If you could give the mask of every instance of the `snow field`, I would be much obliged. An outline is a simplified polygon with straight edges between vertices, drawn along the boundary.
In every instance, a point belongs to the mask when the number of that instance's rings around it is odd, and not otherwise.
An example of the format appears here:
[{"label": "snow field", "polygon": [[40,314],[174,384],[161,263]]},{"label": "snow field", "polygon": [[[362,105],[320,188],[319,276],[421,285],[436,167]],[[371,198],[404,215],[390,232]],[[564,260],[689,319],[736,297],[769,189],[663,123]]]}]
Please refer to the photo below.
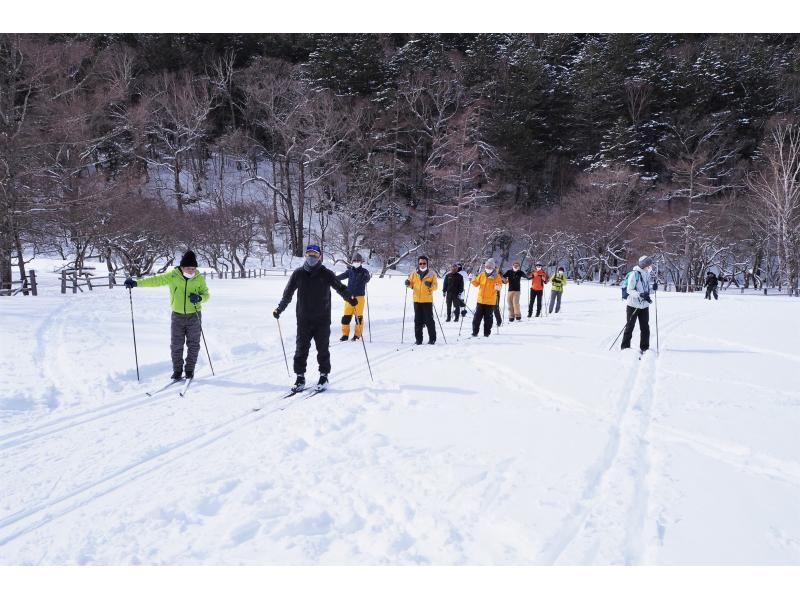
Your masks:
[{"label": "snow field", "polygon": [[[606,350],[626,320],[618,288],[568,284],[559,315],[505,324],[489,338],[469,339],[470,315],[458,338],[458,323],[445,323],[440,294],[436,304],[448,342],[413,347],[413,311],[409,293],[404,345],[400,345],[404,292],[401,278],[373,279],[369,286],[372,342],[366,344],[376,381],[371,384],[361,343],[338,342],[342,302],[333,294],[331,389],[312,398],[279,399],[290,383],[272,313],[287,278],[209,281],[212,299],[204,309],[204,330],[216,374],[212,377],[202,345],[195,381],[186,399],[171,390],[150,399],[143,394],[169,377],[169,308],[166,289],[133,289],[141,383],[136,382],[127,290],[11,298],[0,303],[0,458],[0,564],[797,564],[800,560],[800,448],[795,440],[800,418],[797,336],[800,308],[798,299],[721,294],[719,302],[704,301],[701,295],[658,294],[660,355]],[[293,302],[280,320],[291,368],[295,327]],[[307,378],[316,381],[316,358],[312,347]],[[651,314],[651,348],[656,349],[655,318]]]}]

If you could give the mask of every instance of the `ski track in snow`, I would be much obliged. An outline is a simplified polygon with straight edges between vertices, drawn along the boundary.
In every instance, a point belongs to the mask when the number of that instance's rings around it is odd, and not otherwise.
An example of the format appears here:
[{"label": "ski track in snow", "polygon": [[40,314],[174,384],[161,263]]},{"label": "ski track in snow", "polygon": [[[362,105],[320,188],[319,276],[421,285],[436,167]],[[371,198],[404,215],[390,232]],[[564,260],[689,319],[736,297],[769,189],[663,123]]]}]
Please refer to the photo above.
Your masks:
[{"label": "ski track in snow", "polygon": [[[6,417],[0,439],[0,482],[9,490],[0,502],[0,564],[50,564],[641,564],[672,562],[736,562],[724,552],[738,540],[719,540],[697,523],[692,501],[713,500],[716,489],[685,485],[693,476],[684,454],[743,484],[744,491],[768,483],[788,494],[750,505],[759,518],[739,552],[757,547],[777,564],[800,558],[800,523],[787,516],[777,525],[765,513],[800,496],[800,462],[777,426],[775,442],[758,442],[712,426],[716,416],[736,425],[741,418],[785,416],[788,430],[800,401],[800,388],[777,381],[768,387],[737,374],[751,353],[765,376],[798,360],[786,343],[766,347],[715,336],[718,308],[670,294],[660,307],[660,357],[607,351],[622,311],[615,287],[569,287],[562,314],[505,324],[489,338],[469,339],[471,315],[458,338],[458,324],[444,322],[447,344],[437,322],[438,345],[413,346],[413,315],[406,320],[406,344],[400,345],[398,279],[379,280],[371,293],[373,343],[366,343],[376,383],[370,383],[361,343],[338,342],[338,309],[334,308],[332,328],[333,385],[323,394],[282,399],[289,381],[277,336],[268,313],[253,326],[239,320],[253,306],[263,311],[263,297],[244,288],[268,289],[276,297],[285,281],[215,281],[206,332],[218,375],[210,377],[201,346],[202,372],[184,399],[171,389],[153,398],[144,395],[169,369],[165,356],[166,314],[141,316],[163,307],[163,293],[135,293],[143,385],[131,384],[132,348],[127,344],[117,351],[124,365],[96,374],[108,348],[130,341],[128,293],[91,293],[54,300],[34,331],[33,368],[40,373],[41,386],[25,390],[33,408]],[[283,329],[290,361],[293,348],[294,318],[287,312]],[[732,364],[717,377],[690,365],[696,359],[707,365]],[[721,395],[708,391],[722,384],[744,390]],[[656,347],[655,318],[651,316],[651,348]],[[749,304],[744,300],[719,306],[729,310]],[[234,308],[228,319],[212,310]],[[311,349],[309,373],[315,370],[315,351]],[[90,333],[75,345],[83,328]]]},{"label": "ski track in snow", "polygon": [[[596,464],[587,472],[587,481],[579,501],[572,509],[556,535],[547,542],[539,556],[541,561],[550,564],[637,564],[643,549],[641,536],[647,505],[646,481],[649,469],[649,445],[647,437],[651,422],[651,410],[656,397],[657,377],[657,359],[651,350],[630,366],[623,383],[612,392],[621,396],[617,403],[618,408],[610,426],[609,439],[603,454]],[[662,323],[660,334],[668,335],[692,318],[684,318]],[[653,326],[650,345],[655,346],[655,330]]]},{"label": "ski track in snow", "polygon": [[[5,544],[93,501],[117,489],[178,459],[189,456],[246,426],[251,426],[259,420],[283,410],[289,405],[302,403],[306,398],[300,395],[288,399],[282,399],[285,391],[275,397],[259,403],[260,411],[255,413],[251,409],[208,430],[187,437],[160,449],[154,454],[126,465],[98,480],[90,482],[67,494],[25,509],[0,519],[0,534],[9,527],[35,515],[40,515],[36,522],[25,524],[22,528],[7,535],[0,535],[0,546]],[[372,363],[381,364],[403,354],[395,350],[389,350],[372,359]],[[25,443],[44,438],[63,430],[71,430],[76,425],[69,425],[32,437],[26,437],[19,443]],[[345,381],[363,372],[359,366],[343,369],[336,379]],[[115,414],[120,410],[80,421],[79,425]],[[136,407],[145,403],[164,402],[147,397],[147,401],[136,402]],[[131,409],[132,405],[128,405],[121,410]],[[173,400],[186,400],[169,396]],[[242,425],[234,426],[243,419]]]}]

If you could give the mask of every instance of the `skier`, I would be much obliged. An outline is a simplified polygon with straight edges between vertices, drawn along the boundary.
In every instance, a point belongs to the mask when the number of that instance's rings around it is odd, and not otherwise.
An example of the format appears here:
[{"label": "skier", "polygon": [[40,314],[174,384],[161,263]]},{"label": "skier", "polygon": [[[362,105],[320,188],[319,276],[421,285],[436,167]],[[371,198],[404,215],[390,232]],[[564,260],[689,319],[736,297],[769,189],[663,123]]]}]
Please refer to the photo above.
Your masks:
[{"label": "skier", "polygon": [[[464,290],[469,282],[470,278],[466,271],[463,268],[463,263],[460,262],[457,264],[458,268],[458,272],[461,276],[463,280],[463,288]],[[462,318],[467,315],[466,303],[465,302],[463,289],[458,297],[460,303],[461,313]]]},{"label": "skier", "polygon": [[541,263],[535,263],[535,269],[530,272],[528,277],[531,281],[530,294],[531,292],[528,310],[528,318],[532,318],[533,305],[535,300],[537,306],[536,317],[540,317],[541,313],[543,292],[544,292],[544,285],[548,282],[549,278]]},{"label": "skier", "polygon": [[[124,283],[127,288],[168,286],[170,291],[171,315],[171,356],[173,368],[172,379],[178,381],[184,376],[188,379],[193,378],[200,346],[201,334],[201,317],[202,303],[208,301],[210,296],[205,279],[197,270],[197,261],[194,253],[190,249],[182,256],[179,266],[163,274],[135,280],[128,276]],[[187,355],[184,363],[183,351],[184,343],[187,348]]]},{"label": "skier", "polygon": [[416,344],[421,346],[423,338],[423,326],[427,328],[429,340],[428,344],[434,345],[436,341],[436,332],[433,311],[433,294],[438,288],[438,279],[435,273],[428,269],[428,259],[425,255],[418,257],[418,268],[405,279],[405,286],[411,288],[413,292],[415,334]]},{"label": "skier", "polygon": [[479,287],[476,307],[472,327],[473,329],[472,336],[477,338],[481,320],[483,320],[484,337],[489,337],[491,333],[493,314],[496,307],[497,297],[497,289],[502,286],[503,282],[501,275],[495,266],[495,262],[493,258],[488,258],[485,263],[483,271],[470,281],[473,286]]},{"label": "skier", "polygon": [[446,302],[446,321],[451,322],[451,308],[454,315],[454,320],[458,322],[461,308],[461,296],[464,290],[464,279],[459,273],[458,268],[458,264],[453,264],[449,273],[444,277],[443,288],[443,292]]},{"label": "skier", "polygon": [[342,328],[342,336],[339,341],[347,341],[349,337],[350,327],[350,322],[354,313],[356,318],[354,335],[352,340],[357,341],[361,337],[363,330],[363,315],[365,304],[366,285],[369,281],[371,277],[370,273],[366,269],[362,267],[363,259],[360,253],[356,253],[353,257],[350,267],[343,273],[337,276],[338,280],[348,279],[347,291],[355,297],[358,303],[354,308],[348,301],[344,305],[344,314],[341,320]]},{"label": "skier", "polygon": [[315,343],[320,375],[317,389],[323,390],[328,385],[328,376],[331,370],[329,346],[331,323],[331,299],[330,288],[334,289],[339,295],[353,307],[358,306],[358,301],[337,278],[335,274],[322,264],[322,252],[318,244],[309,244],[306,248],[304,264],[292,273],[277,308],[273,311],[273,315],[277,320],[292,300],[295,290],[297,290],[298,298],[296,309],[297,325],[296,347],[294,357],[293,368],[297,378],[291,390],[296,392],[304,389],[307,360],[312,338]]},{"label": "skier", "polygon": [[559,267],[557,273],[551,278],[551,292],[549,308],[549,313],[553,313],[554,303],[555,305],[555,312],[559,314],[561,303],[561,299],[563,292],[563,287],[567,284],[567,280],[564,267]]},{"label": "skier", "polygon": [[652,301],[650,297],[651,288],[657,291],[657,284],[651,287],[650,279],[653,261],[649,256],[642,256],[628,277],[626,312],[627,322],[622,340],[621,349],[629,349],[634,328],[638,318],[640,330],[640,352],[643,353],[649,349],[649,338],[650,334],[649,321],[649,306]]},{"label": "skier", "polygon": [[718,300],[718,294],[717,289],[719,282],[717,276],[713,272],[709,271],[706,277],[704,287],[706,288],[705,299],[710,300],[712,293],[715,300]]},{"label": "skier", "polygon": [[521,321],[520,295],[521,291],[521,279],[528,279],[528,277],[521,269],[521,265],[519,261],[513,261],[512,268],[507,271],[503,276],[508,285],[507,298],[507,302],[509,313],[509,322],[517,321]]}]

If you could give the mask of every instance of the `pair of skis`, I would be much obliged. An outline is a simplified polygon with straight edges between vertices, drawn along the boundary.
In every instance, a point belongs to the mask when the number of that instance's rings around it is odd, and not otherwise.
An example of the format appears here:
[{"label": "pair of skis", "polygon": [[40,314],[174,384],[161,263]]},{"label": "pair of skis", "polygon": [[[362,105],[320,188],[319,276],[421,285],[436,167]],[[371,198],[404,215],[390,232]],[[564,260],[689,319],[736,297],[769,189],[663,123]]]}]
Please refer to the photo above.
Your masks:
[{"label": "pair of skis", "polygon": [[144,393],[149,397],[153,397],[162,393],[180,383],[184,383],[178,395],[184,398],[194,378],[182,378],[177,380],[172,380],[163,386],[155,390]]},{"label": "pair of skis", "polygon": [[[303,395],[303,399],[307,399],[313,397],[313,396],[323,392],[327,389],[327,386],[315,386],[296,390],[291,390],[279,398],[279,402],[298,395]],[[251,411],[256,412],[260,411],[264,407],[254,407]],[[283,410],[289,406],[287,404],[277,409],[279,410]]]}]

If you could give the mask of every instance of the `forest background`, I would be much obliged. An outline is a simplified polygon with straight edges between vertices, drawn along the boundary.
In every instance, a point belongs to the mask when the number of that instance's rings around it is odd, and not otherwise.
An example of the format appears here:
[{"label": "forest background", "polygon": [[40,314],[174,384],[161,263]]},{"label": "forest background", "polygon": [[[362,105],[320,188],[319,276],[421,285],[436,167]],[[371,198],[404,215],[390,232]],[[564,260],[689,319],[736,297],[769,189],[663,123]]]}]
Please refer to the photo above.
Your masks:
[{"label": "forest background", "polygon": [[800,264],[800,36],[783,34],[482,34],[0,34],[0,287],[25,276],[25,264],[39,254],[58,254],[79,270],[91,260],[137,275],[168,267],[184,247],[195,249],[203,265],[221,272],[281,264],[302,253],[307,242],[320,242],[331,259],[347,261],[357,250],[384,269],[411,267],[413,256],[424,252],[440,272],[457,260],[472,268],[487,256],[565,266],[573,280],[616,281],[644,252],[656,256],[667,284],[681,292],[698,288],[709,268],[742,287],[767,286],[797,293]]}]

